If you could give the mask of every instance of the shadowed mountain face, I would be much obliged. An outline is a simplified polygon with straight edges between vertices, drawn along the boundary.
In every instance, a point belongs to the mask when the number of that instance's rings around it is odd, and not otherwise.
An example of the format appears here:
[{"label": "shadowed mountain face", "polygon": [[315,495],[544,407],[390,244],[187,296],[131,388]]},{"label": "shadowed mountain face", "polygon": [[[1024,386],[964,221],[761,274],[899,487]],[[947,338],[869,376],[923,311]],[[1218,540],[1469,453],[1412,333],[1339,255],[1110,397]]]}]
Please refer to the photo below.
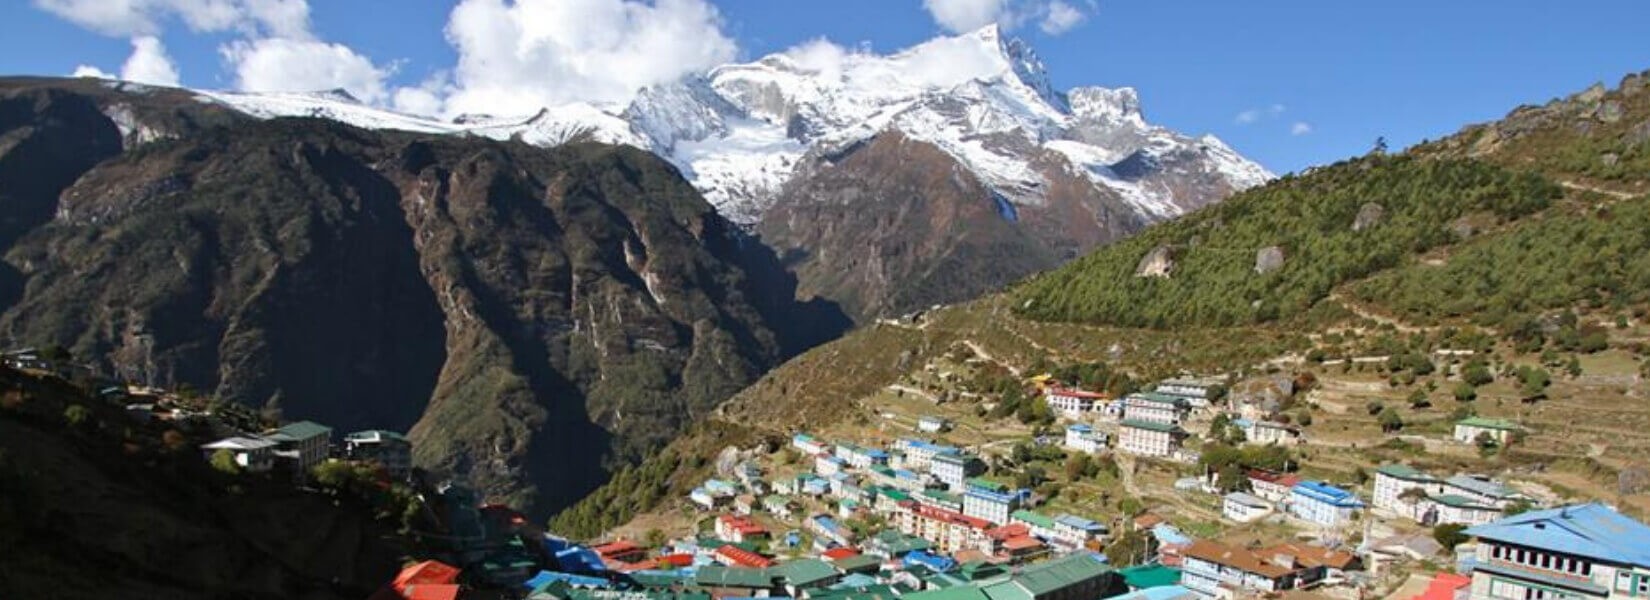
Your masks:
[{"label": "shadowed mountain face", "polygon": [[0,225],[0,250],[5,253],[0,334],[9,344],[61,344],[81,359],[131,380],[195,387],[222,400],[281,410],[288,418],[310,418],[341,428],[411,429],[419,466],[467,479],[501,500],[547,512],[567,505],[604,480],[609,469],[659,445],[792,352],[835,334],[846,321],[828,305],[800,306],[772,253],[739,236],[670,166],[640,150],[580,143],[549,150],[511,142],[367,131],[317,120],[255,121],[219,111],[176,91],[116,90],[91,82],[14,80],[0,83],[0,202],[9,218]]}]

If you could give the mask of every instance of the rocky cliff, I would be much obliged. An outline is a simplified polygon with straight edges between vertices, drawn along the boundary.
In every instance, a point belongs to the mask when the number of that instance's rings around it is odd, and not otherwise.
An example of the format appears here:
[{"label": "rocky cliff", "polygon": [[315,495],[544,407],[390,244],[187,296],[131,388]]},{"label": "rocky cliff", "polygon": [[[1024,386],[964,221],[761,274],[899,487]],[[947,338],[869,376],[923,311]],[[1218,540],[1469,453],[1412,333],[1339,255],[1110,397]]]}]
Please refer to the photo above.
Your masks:
[{"label": "rocky cliff", "polygon": [[[79,358],[131,380],[194,387],[220,398],[326,422],[337,428],[411,429],[418,466],[468,479],[499,499],[548,511],[567,505],[604,480],[609,469],[659,444],[769,368],[812,333],[807,322],[841,327],[828,306],[796,306],[785,278],[752,279],[747,273],[778,274],[772,254],[754,250],[666,163],[639,149],[577,143],[552,149],[475,138],[364,130],[317,119],[255,120],[234,115],[176,91],[120,89],[85,81],[13,80],[0,86],[0,204],[6,207],[1,336],[11,345],[62,344]],[[769,322],[794,318],[778,335]]]}]

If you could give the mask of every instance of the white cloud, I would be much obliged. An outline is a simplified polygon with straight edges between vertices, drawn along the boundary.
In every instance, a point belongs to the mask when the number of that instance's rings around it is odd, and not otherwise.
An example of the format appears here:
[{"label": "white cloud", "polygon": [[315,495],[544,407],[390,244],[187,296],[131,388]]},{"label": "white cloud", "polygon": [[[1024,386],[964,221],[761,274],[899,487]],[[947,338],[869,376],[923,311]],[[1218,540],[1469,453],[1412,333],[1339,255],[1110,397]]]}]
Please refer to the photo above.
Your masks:
[{"label": "white cloud", "polygon": [[292,36],[307,35],[308,21],[307,0],[32,0],[36,6],[83,27],[109,36],[132,37],[159,35],[166,21],[176,19],[195,32],[217,32],[237,29],[249,33],[261,31],[269,35]]},{"label": "white cloud", "polygon": [[1286,112],[1287,108],[1284,104],[1274,103],[1267,107],[1263,108],[1254,108],[1241,111],[1234,118],[1234,122],[1239,125],[1245,125],[1252,124],[1264,118],[1277,118]]},{"label": "white cloud", "polygon": [[1300,136],[1309,134],[1313,132],[1313,128],[1309,123],[1302,121],[1297,121],[1290,126],[1290,134],[1296,136]]},{"label": "white cloud", "polygon": [[705,0],[462,0],[452,11],[445,33],[460,56],[453,75],[456,92],[447,99],[447,112],[530,113],[544,106],[578,101],[623,102],[642,87],[668,81],[733,60],[737,49],[733,40],[723,33],[720,13]]},{"label": "white cloud", "polygon": [[1055,0],[1048,5],[1040,26],[1044,33],[1057,36],[1067,32],[1082,24],[1087,18],[1087,14],[1078,8],[1060,0]]},{"label": "white cloud", "polygon": [[444,97],[452,92],[448,73],[440,72],[428,78],[418,86],[397,88],[392,94],[391,103],[392,107],[399,111],[412,114],[430,116],[440,115],[443,111]]},{"label": "white cloud", "polygon": [[1012,17],[1008,0],[923,0],[923,6],[942,28],[955,33],[972,31],[994,23],[1001,24]]},{"label": "white cloud", "polygon": [[120,78],[125,80],[154,85],[169,86],[178,86],[180,82],[179,73],[159,39],[152,36],[143,36],[132,39],[133,53],[122,66]]},{"label": "white cloud", "polygon": [[1061,35],[1081,25],[1096,8],[1096,0],[1082,0],[1087,10],[1068,0],[923,0],[923,7],[941,28],[953,33],[969,32],[994,24],[1006,30],[1013,30],[1028,22],[1038,23],[1044,34]]},{"label": "white cloud", "polygon": [[821,77],[828,79],[838,79],[852,52],[824,38],[815,38],[781,52],[795,62],[804,70],[819,73]]},{"label": "white cloud", "polygon": [[284,38],[234,41],[219,49],[234,70],[237,88],[247,91],[315,91],[341,88],[365,103],[380,104],[390,99],[384,82],[393,69],[376,65],[370,60],[342,44]]},{"label": "white cloud", "polygon": [[81,64],[77,66],[71,74],[71,77],[81,78],[86,77],[90,78],[109,79],[119,79],[114,75],[106,72],[94,66]]}]

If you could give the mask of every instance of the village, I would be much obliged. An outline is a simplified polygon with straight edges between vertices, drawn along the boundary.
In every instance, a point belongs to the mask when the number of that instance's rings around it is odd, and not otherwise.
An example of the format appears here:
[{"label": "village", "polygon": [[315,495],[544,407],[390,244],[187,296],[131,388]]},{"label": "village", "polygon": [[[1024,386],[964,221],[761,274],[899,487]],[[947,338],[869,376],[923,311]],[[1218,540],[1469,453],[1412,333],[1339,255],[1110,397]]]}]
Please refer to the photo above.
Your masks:
[{"label": "village", "polygon": [[[580,544],[546,531],[510,507],[488,503],[476,492],[450,482],[426,482],[411,464],[411,441],[396,431],[366,430],[338,436],[326,425],[302,420],[256,430],[174,392],[134,386],[104,388],[103,395],[137,421],[190,421],[207,424],[200,456],[217,470],[311,485],[339,464],[365,468],[379,484],[413,491],[427,526],[415,532],[421,555],[373,597],[388,599],[519,598],[564,600],[782,598],[845,600],[1197,600],[1270,596],[1419,600],[1626,597],[1650,594],[1650,528],[1600,504],[1561,505],[1482,473],[1430,473],[1400,462],[1375,466],[1364,485],[1335,484],[1302,476],[1291,450],[1309,445],[1300,426],[1230,397],[1224,377],[1187,377],[1164,380],[1121,396],[1081,389],[1046,373],[1023,380],[1047,422],[1024,437],[983,437],[918,394],[894,391],[906,409],[936,408],[905,422],[889,411],[859,439],[797,431],[783,447],[738,454],[681,500],[697,531],[673,538],[661,530]],[[1447,443],[1477,449],[1512,443],[1522,434],[1517,422],[1472,416],[1455,421]],[[1150,472],[1177,473],[1172,486],[1183,505],[1129,504],[1132,489]],[[1072,484],[1084,477],[1118,488],[1123,514],[1104,512]],[[6,354],[7,366],[40,374],[64,373],[28,351]],[[1215,507],[1223,529],[1212,529],[1176,517],[1199,504]],[[1064,464],[1066,490],[1048,486],[1053,477],[1032,463]],[[1229,446],[1252,451],[1213,463]]]}]

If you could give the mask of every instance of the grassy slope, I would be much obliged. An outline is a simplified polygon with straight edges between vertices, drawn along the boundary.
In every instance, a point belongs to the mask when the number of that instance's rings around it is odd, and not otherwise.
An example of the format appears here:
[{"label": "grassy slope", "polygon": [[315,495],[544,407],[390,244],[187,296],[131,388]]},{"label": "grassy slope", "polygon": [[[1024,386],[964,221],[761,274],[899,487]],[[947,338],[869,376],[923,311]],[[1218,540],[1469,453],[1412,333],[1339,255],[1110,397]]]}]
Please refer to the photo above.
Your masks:
[{"label": "grassy slope", "polygon": [[[1390,460],[1416,461],[1439,468],[1511,469],[1530,475],[1529,465],[1542,465],[1538,480],[1557,492],[1615,499],[1633,507],[1650,508],[1650,495],[1615,495],[1614,476],[1650,445],[1639,432],[1650,423],[1635,345],[1650,339],[1641,296],[1610,292],[1643,286],[1644,220],[1650,212],[1646,169],[1603,177],[1589,176],[1584,155],[1608,150],[1634,165],[1649,153],[1645,143],[1626,144],[1650,118],[1649,93],[1614,92],[1596,101],[1562,101],[1536,124],[1498,135],[1496,145],[1473,144],[1495,125],[1471,126],[1447,140],[1419,146],[1402,156],[1353,160],[1262,188],[1100,251],[1003,294],[931,312],[917,326],[869,326],[793,360],[730,400],[714,419],[775,436],[798,429],[872,435],[864,425],[888,400],[887,385],[911,381],[960,345],[973,345],[972,357],[1019,370],[1041,362],[1106,361],[1149,378],[1182,371],[1260,373],[1279,368],[1311,372],[1324,384],[1306,399],[1315,406],[1307,473],[1346,480],[1356,468]],[[1520,405],[1518,383],[1505,375],[1479,390],[1476,413],[1522,419],[1533,435],[1517,452],[1487,460],[1466,448],[1392,444],[1363,408],[1371,400],[1400,407],[1410,433],[1444,436],[1454,408],[1448,365],[1412,386],[1393,387],[1379,365],[1314,366],[1300,359],[1310,347],[1348,356],[1454,346],[1469,340],[1507,365],[1538,365],[1538,357],[1515,351],[1492,329],[1472,335],[1472,320],[1499,303],[1518,316],[1576,306],[1586,321],[1605,321],[1617,313],[1633,316],[1610,332],[1612,350],[1579,357],[1585,375],[1557,378],[1543,404]],[[558,522],[569,533],[594,534],[656,506],[644,503],[603,512],[580,506],[587,523]],[[1158,245],[1182,246],[1174,277],[1167,280],[1133,278],[1139,258]],[[1268,245],[1285,246],[1286,267],[1266,276],[1254,276],[1255,251]],[[1363,203],[1381,201],[1387,215],[1376,228],[1354,233],[1350,224]],[[1620,102],[1626,114],[1613,124],[1581,127],[1599,102]],[[687,492],[709,469],[679,471],[661,498]],[[1586,269],[1560,269],[1572,245],[1586,250],[1592,261]],[[1404,398],[1430,382],[1432,407],[1410,408]],[[1472,295],[1427,283],[1474,279]],[[1484,276],[1524,271],[1537,277]],[[1258,314],[1253,301],[1275,308]],[[684,438],[673,449],[701,443]]]}]

